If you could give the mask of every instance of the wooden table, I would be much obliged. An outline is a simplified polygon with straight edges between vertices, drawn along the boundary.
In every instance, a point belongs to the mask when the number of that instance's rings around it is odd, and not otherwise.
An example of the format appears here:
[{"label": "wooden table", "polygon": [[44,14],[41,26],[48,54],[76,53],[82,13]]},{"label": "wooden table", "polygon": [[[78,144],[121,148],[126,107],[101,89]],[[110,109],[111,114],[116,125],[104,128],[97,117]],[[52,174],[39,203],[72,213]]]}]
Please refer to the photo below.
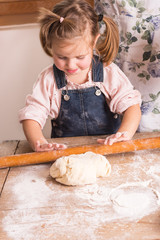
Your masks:
[{"label": "wooden table", "polygon": [[[49,170],[51,163],[27,166],[0,169],[0,190],[1,194],[0,201],[0,240],[66,240],[70,239],[75,240],[103,240],[114,239],[127,240],[160,239],[160,207],[157,205],[154,210],[147,214],[135,217],[122,214],[122,211],[116,212],[112,205],[114,203],[108,201],[110,194],[127,184],[132,187],[136,184],[146,184],[148,190],[154,189],[154,194],[158,197],[157,193],[160,192],[160,149],[155,150],[146,150],[122,154],[109,155],[107,158],[110,162],[112,167],[111,175],[107,178],[103,179],[97,179],[96,183],[91,185],[72,187],[59,184],[49,176]],[[0,144],[0,156],[30,152],[31,150],[26,141],[7,141]],[[95,143],[97,138],[98,137],[82,137],[59,139],[56,141],[65,143],[71,146],[83,145]],[[135,138],[145,137],[160,136],[160,133],[141,134],[135,134]]]}]

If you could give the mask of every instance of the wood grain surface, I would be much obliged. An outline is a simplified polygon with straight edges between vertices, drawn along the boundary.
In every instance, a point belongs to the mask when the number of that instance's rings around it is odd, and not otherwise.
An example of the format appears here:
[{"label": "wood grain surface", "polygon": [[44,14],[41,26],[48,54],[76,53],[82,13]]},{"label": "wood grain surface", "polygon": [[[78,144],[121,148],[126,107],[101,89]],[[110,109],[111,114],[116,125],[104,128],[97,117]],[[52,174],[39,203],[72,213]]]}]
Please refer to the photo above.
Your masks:
[{"label": "wood grain surface", "polygon": [[[133,240],[160,239],[160,207],[150,213],[136,219],[128,218],[122,216],[121,212],[114,212],[111,205],[107,205],[107,199],[108,189],[114,190],[125,184],[146,183],[149,189],[153,189],[160,192],[160,187],[159,183],[160,177],[160,148],[153,150],[145,150],[126,153],[115,154],[107,156],[112,168],[111,175],[107,178],[99,178],[95,184],[83,186],[72,187],[59,184],[49,176],[49,169],[52,163],[34,165],[30,166],[16,167],[11,168],[7,177],[0,199],[0,240],[31,240],[35,239],[42,240],[67,240],[71,239],[80,240],[84,239],[89,240],[93,239],[96,240]],[[71,138],[59,139],[56,141],[65,143],[72,147],[84,144],[94,144],[97,137]],[[15,142],[15,152],[18,154],[25,153],[31,150],[26,141],[20,141],[17,148]],[[151,134],[136,134],[136,137],[160,136],[158,132]],[[0,145],[1,150],[3,151],[2,145]],[[8,149],[11,147],[8,144]]]},{"label": "wood grain surface", "polygon": [[[0,157],[9,155],[13,155],[15,153],[18,143],[18,141],[6,141],[0,144]],[[2,189],[4,185],[9,169],[10,168],[5,168],[7,169],[0,169],[0,194],[1,196]]]}]

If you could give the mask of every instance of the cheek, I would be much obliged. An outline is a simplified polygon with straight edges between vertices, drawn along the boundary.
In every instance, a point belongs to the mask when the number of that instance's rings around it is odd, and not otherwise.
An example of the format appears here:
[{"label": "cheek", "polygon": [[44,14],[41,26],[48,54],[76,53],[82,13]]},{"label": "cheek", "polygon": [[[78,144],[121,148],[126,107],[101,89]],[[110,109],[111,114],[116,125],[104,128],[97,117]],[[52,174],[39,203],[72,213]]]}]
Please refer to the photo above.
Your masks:
[{"label": "cheek", "polygon": [[55,65],[57,65],[55,66],[61,70],[62,67],[63,69],[64,64],[62,63],[64,62],[56,58],[53,59]]},{"label": "cheek", "polygon": [[84,60],[79,63],[79,67],[83,69],[90,67],[91,63],[91,59],[89,58],[88,60],[88,58]]}]

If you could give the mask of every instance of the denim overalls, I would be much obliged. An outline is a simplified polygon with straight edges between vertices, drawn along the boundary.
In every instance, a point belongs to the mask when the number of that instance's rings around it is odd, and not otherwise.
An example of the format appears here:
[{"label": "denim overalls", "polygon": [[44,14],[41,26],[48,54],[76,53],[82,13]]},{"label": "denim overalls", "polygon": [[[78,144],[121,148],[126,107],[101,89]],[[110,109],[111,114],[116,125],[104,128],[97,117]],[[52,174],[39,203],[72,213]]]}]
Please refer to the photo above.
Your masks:
[{"label": "denim overalls", "polygon": [[[120,117],[116,115],[117,117],[111,112],[106,102],[105,96],[97,86],[90,87],[85,89],[67,90],[67,83],[64,72],[60,70],[53,64],[53,69],[56,82],[58,89],[62,91],[61,104],[59,115],[57,119],[51,119],[52,127],[51,138],[60,137],[82,136],[93,135],[104,135],[111,134],[115,133],[118,129],[120,124]],[[94,56],[92,63],[92,78],[94,82],[103,82],[103,66],[102,62],[100,62],[98,57]],[[66,86],[65,91],[60,89]]]}]

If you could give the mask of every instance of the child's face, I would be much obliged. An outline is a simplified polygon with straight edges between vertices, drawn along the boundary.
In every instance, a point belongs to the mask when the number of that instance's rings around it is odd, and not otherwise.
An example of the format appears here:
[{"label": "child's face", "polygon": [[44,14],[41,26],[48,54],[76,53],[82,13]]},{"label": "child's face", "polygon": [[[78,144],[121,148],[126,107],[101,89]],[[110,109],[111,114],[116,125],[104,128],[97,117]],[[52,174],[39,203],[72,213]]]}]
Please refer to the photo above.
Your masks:
[{"label": "child's face", "polygon": [[85,40],[81,38],[76,38],[74,39],[65,41],[61,40],[54,40],[53,43],[52,47],[53,55],[54,62],[57,68],[65,72],[68,76],[72,75],[81,74],[80,73],[90,69],[93,51],[93,50]]}]

